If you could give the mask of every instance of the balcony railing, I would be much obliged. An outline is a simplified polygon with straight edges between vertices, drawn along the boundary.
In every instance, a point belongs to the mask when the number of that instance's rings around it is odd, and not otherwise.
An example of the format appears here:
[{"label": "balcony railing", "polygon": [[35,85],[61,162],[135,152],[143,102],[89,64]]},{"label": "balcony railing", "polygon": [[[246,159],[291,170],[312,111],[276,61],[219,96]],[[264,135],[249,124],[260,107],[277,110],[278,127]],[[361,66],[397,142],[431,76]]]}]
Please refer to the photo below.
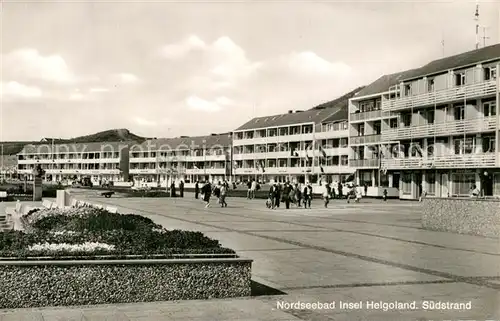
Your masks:
[{"label": "balcony railing", "polygon": [[496,127],[496,117],[488,117],[439,123],[393,129],[386,130],[382,132],[382,140],[386,141],[406,139],[439,136],[446,136],[467,133],[478,133],[488,131],[494,131]]},{"label": "balcony railing", "polygon": [[479,154],[449,155],[438,156],[423,158],[400,158],[382,159],[382,168],[391,169],[434,169],[470,168],[495,167],[495,153],[481,153]]},{"label": "balcony railing", "polygon": [[356,168],[378,168],[379,166],[379,159],[350,159],[349,162],[349,166]]},{"label": "balcony railing", "polygon": [[234,170],[234,175],[279,175],[312,174],[328,174],[349,173],[353,173],[354,169],[346,165],[334,165],[330,166],[322,166],[323,172],[319,166],[309,167],[297,167],[299,166],[291,167],[293,166],[285,167],[266,167],[264,173],[262,170],[254,168],[238,168]]},{"label": "balcony railing", "polygon": [[453,101],[479,97],[487,95],[493,95],[497,89],[495,81],[490,81],[488,82],[484,82],[445,89],[421,94],[385,100],[382,101],[382,110],[387,111],[394,111],[430,105],[445,103]]},{"label": "balcony railing", "polygon": [[385,111],[380,110],[377,110],[373,111],[355,113],[351,113],[350,116],[350,122],[362,121],[367,120],[374,119],[378,119],[388,117],[396,117],[397,115],[396,113]]},{"label": "balcony railing", "polygon": [[350,144],[352,145],[356,145],[373,143],[377,143],[381,142],[381,137],[380,133],[375,135],[355,136],[351,136],[350,139]]}]

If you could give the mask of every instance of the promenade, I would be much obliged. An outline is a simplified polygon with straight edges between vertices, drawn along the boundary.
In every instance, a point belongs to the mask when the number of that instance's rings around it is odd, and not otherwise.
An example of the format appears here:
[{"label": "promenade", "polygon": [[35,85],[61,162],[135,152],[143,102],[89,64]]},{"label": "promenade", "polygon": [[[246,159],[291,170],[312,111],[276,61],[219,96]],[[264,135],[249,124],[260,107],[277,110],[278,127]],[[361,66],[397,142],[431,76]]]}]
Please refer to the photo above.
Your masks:
[{"label": "promenade", "polygon": [[[421,229],[419,202],[387,201],[364,199],[358,204],[347,204],[343,201],[333,201],[327,210],[323,208],[320,200],[314,201],[312,209],[269,210],[265,208],[264,200],[228,199],[228,208],[220,208],[215,204],[206,209],[200,200],[194,200],[192,193],[177,199],[124,198],[116,197],[107,199],[83,192],[81,197],[98,203],[116,206],[121,213],[136,213],[149,217],[169,229],[197,230],[221,241],[224,246],[234,249],[242,256],[254,259],[252,271],[255,284],[255,295],[251,297],[222,300],[144,303],[107,306],[0,311],[0,321],[21,320],[252,320],[442,320],[450,319],[475,320],[500,319],[500,241],[496,239],[429,231]],[[441,302],[441,304],[470,303],[470,309],[424,310],[423,301]],[[396,302],[409,304],[415,302],[416,310],[384,309],[366,305],[373,301],[387,304]],[[334,309],[313,309],[289,306],[294,303],[333,303],[337,304]],[[340,307],[340,302],[352,303],[350,307]]]}]

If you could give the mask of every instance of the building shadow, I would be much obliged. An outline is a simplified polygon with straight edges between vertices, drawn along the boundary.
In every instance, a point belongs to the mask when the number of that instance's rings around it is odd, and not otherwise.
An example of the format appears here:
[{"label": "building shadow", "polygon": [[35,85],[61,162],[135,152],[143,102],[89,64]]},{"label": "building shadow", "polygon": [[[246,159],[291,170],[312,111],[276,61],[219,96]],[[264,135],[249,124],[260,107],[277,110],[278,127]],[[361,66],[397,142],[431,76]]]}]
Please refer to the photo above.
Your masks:
[{"label": "building shadow", "polygon": [[257,282],[253,280],[251,280],[251,296],[260,296],[281,295],[286,295],[286,293],[274,288],[268,286]]}]

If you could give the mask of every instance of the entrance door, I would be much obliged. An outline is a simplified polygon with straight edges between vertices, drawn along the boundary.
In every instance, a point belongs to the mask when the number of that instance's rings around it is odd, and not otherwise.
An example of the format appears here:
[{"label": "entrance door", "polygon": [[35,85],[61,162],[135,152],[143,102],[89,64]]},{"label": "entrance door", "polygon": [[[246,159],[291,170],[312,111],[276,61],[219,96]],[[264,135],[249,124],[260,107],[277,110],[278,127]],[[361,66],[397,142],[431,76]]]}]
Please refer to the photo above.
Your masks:
[{"label": "entrance door", "polygon": [[420,197],[422,193],[423,188],[422,187],[422,173],[420,172],[414,174],[416,187],[416,195],[414,195],[414,199],[415,197],[416,199]]},{"label": "entrance door", "polygon": [[443,173],[441,176],[441,197],[447,197],[449,196],[448,183],[448,175],[447,173]]},{"label": "entrance door", "polygon": [[482,181],[481,183],[484,196],[493,196],[493,176],[491,173],[487,173],[487,175],[482,175]]}]

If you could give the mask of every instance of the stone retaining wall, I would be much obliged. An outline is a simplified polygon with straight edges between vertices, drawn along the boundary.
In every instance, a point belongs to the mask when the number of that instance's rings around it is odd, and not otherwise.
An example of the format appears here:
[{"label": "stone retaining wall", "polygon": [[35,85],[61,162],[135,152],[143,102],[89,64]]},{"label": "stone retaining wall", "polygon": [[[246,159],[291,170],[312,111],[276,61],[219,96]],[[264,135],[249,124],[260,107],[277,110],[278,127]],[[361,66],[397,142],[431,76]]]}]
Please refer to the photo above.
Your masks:
[{"label": "stone retaining wall", "polygon": [[237,297],[251,295],[251,260],[233,258],[231,259],[184,259],[162,260],[70,261],[0,261],[0,309],[26,308],[50,306],[63,306],[163,301]]},{"label": "stone retaining wall", "polygon": [[500,201],[492,199],[460,198],[427,198],[422,201],[423,212],[422,219],[422,227],[432,230],[445,231],[458,233],[500,238]]}]

